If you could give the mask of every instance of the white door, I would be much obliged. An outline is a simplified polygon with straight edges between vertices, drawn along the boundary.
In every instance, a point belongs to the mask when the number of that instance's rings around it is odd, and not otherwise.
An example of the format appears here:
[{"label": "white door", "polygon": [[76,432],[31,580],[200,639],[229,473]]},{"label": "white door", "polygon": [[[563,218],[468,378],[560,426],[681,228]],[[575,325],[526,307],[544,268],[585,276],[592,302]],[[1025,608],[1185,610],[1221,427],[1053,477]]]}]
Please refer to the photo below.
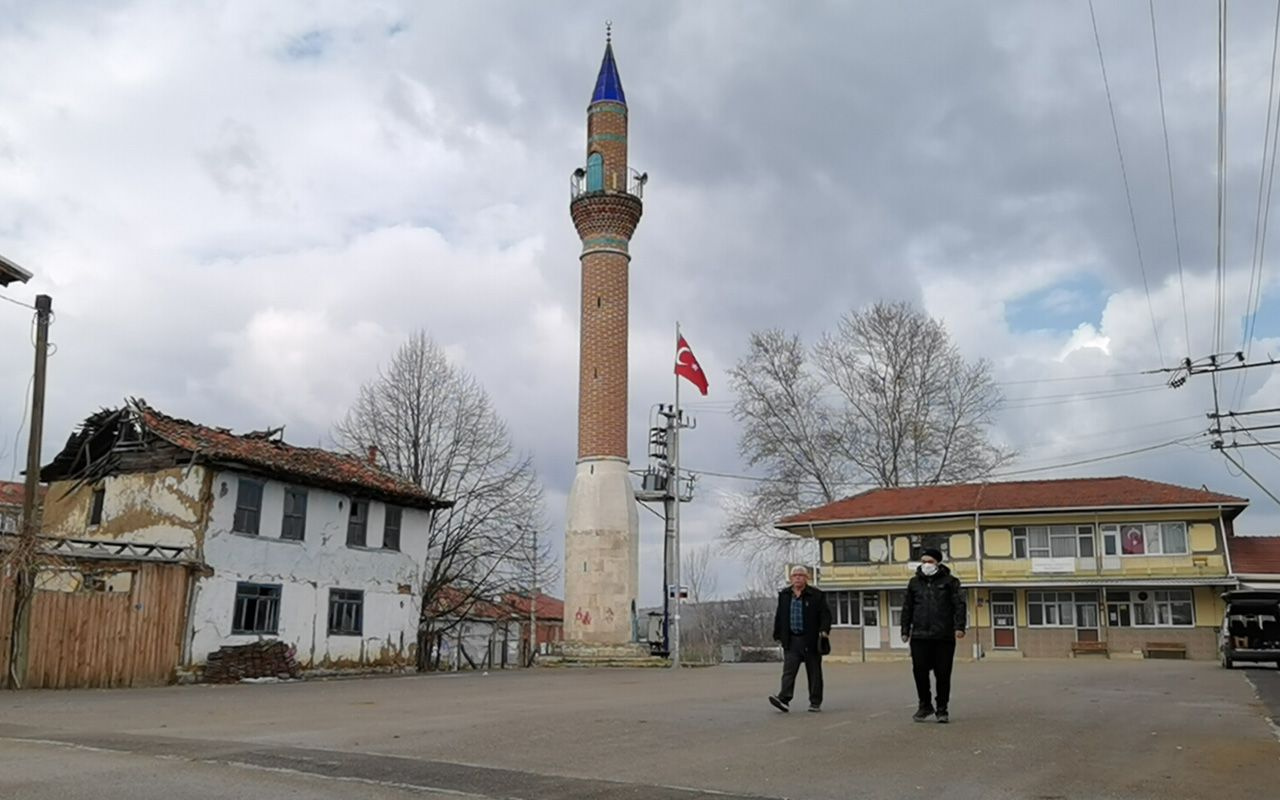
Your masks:
[{"label": "white door", "polygon": [[862,597],[862,624],[864,636],[863,649],[880,649],[881,645],[880,618],[880,604],[878,592],[863,592]]},{"label": "white door", "polygon": [[890,622],[892,629],[889,637],[891,648],[904,649],[909,647],[908,643],[902,641],[900,633],[902,622],[902,612],[906,595],[906,591],[889,591]]}]

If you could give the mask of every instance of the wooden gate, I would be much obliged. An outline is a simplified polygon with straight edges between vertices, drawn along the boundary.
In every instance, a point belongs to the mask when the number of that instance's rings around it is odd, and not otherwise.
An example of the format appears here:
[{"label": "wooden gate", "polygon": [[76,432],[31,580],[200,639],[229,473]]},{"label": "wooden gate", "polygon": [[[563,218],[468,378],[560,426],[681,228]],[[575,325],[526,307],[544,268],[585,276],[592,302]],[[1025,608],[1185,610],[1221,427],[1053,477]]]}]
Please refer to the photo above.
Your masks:
[{"label": "wooden gate", "polygon": [[[190,572],[181,564],[138,562],[94,562],[42,571],[31,606],[27,666],[23,686],[27,688],[96,688],[162,685],[172,681],[181,656]],[[0,661],[7,671],[9,622],[12,615],[12,581],[0,585],[0,613],[6,612],[0,624],[0,642],[5,645]]]}]

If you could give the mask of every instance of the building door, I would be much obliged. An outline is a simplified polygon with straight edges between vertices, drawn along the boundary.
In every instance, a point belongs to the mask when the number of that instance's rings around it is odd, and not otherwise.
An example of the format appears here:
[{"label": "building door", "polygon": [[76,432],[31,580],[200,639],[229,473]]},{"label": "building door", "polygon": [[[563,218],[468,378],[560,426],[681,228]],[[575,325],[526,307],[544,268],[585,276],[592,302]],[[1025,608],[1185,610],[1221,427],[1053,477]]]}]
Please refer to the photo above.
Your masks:
[{"label": "building door", "polygon": [[1015,593],[1011,591],[994,591],[990,592],[993,635],[993,647],[999,649],[1016,649],[1017,645],[1016,620],[1016,608]]},{"label": "building door", "polygon": [[863,649],[879,649],[881,645],[880,620],[880,601],[878,592],[863,592],[862,597],[862,623],[864,638]]},{"label": "building door", "polygon": [[906,649],[909,645],[901,640],[902,611],[906,595],[905,591],[889,591],[890,618],[892,628],[889,639],[891,647],[895,649]]},{"label": "building door", "polygon": [[1081,642],[1095,642],[1100,641],[1099,612],[1098,601],[1096,592],[1075,592],[1075,611],[1077,632],[1076,639]]}]

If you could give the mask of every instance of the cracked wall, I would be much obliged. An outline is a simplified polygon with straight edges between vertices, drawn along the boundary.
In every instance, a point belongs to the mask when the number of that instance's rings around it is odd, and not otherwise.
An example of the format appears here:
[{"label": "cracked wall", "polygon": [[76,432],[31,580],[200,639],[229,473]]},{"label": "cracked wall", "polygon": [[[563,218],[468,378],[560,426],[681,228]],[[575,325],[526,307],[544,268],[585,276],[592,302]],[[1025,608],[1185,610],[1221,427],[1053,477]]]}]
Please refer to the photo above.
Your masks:
[{"label": "cracked wall", "polygon": [[[366,547],[349,547],[346,542],[351,498],[331,491],[308,489],[304,540],[280,539],[286,483],[265,481],[258,536],[232,532],[240,473],[219,470],[211,483],[213,501],[204,546],[205,559],[215,574],[199,583],[193,616],[191,662],[200,663],[220,646],[255,641],[258,635],[231,634],[238,581],[280,585],[281,593],[277,634],[260,637],[281,639],[296,646],[298,662],[305,667],[383,665],[413,661],[421,600],[420,573],[426,554],[428,512],[407,508],[402,511],[401,552],[382,549],[386,505],[380,502],[369,502]],[[363,590],[363,632],[360,636],[328,634],[329,589]]]},{"label": "cracked wall", "polygon": [[[42,535],[65,538],[109,540],[187,547],[199,554],[202,541],[204,484],[209,474],[204,467],[177,467],[143,473],[130,473],[110,476],[95,484],[83,485],[67,494],[74,481],[60,481],[52,483],[45,497],[42,524]],[[95,488],[104,489],[101,520],[99,524],[89,524]]]}]

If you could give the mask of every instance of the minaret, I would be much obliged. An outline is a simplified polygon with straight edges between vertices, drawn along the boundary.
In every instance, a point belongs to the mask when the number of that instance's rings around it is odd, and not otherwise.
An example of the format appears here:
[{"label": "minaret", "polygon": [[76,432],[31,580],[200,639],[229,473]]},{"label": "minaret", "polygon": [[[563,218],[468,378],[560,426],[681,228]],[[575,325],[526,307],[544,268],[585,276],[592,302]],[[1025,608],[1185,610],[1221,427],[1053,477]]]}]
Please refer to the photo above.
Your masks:
[{"label": "minaret", "polygon": [[577,470],[569,497],[565,546],[565,621],[567,642],[593,646],[626,645],[636,640],[635,605],[638,588],[638,516],[627,453],[629,241],[642,214],[641,192],[646,176],[633,177],[627,163],[627,106],[609,36],[587,115],[586,165],[573,172],[571,214],[581,240],[581,301]]}]

